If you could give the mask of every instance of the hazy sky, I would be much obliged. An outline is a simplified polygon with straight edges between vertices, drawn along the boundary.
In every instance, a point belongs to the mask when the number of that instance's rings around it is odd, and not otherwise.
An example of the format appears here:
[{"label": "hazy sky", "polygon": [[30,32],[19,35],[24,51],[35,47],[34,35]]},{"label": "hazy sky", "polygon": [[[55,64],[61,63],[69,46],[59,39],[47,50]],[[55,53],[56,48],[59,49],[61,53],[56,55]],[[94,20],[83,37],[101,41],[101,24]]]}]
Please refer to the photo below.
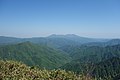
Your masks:
[{"label": "hazy sky", "polygon": [[120,38],[120,0],[0,0],[0,36],[7,36],[26,37],[32,37],[47,36],[51,34],[76,34],[82,36],[88,37],[107,38]]}]

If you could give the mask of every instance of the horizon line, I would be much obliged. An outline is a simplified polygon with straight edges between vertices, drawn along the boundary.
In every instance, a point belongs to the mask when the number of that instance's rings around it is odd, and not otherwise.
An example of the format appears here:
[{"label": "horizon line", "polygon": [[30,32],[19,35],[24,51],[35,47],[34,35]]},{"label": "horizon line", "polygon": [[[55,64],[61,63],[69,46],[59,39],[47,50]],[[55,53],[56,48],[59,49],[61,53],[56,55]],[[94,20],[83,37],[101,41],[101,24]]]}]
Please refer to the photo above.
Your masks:
[{"label": "horizon line", "polygon": [[6,35],[0,35],[0,37],[5,37],[18,38],[44,38],[52,36],[56,35],[54,36],[63,36],[72,35],[81,37],[86,38],[99,39],[120,39],[119,37],[114,37],[116,38],[112,37],[103,38],[105,37],[101,38],[103,37],[93,37],[83,36],[76,34],[49,34],[51,35],[41,36],[37,36],[25,37],[16,36]]}]

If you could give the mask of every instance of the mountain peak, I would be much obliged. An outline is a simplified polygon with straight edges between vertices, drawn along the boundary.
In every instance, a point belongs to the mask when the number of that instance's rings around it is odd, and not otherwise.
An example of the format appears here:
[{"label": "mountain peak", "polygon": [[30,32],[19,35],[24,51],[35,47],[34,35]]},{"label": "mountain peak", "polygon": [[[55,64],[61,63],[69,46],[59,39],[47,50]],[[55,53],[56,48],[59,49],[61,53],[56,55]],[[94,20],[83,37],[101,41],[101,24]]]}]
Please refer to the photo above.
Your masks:
[{"label": "mountain peak", "polygon": [[80,37],[78,35],[72,34],[67,34],[64,36],[73,37]]},{"label": "mountain peak", "polygon": [[79,36],[74,34],[70,34],[62,35],[53,34],[47,37],[79,37]]}]

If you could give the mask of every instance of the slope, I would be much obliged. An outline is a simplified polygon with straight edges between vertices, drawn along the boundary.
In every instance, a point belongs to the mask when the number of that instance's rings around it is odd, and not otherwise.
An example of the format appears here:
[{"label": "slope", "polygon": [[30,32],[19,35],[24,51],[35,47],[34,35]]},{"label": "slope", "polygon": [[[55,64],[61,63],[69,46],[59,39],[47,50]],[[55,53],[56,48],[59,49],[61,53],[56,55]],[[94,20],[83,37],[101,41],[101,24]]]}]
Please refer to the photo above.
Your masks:
[{"label": "slope", "polygon": [[[107,80],[111,80],[113,78],[114,80],[116,76],[120,74],[120,58],[116,57],[113,57],[113,58],[103,61],[94,65],[94,68],[92,72],[91,73],[92,76],[95,77],[100,78],[101,76],[101,78],[106,80],[107,78]],[[117,78],[116,80],[118,80]],[[110,78],[111,79],[109,79],[109,78]]]},{"label": "slope", "polygon": [[60,51],[57,50],[46,46],[41,45],[37,45],[29,42],[25,42],[23,43],[15,44],[11,45],[1,46],[0,49],[0,57],[1,59],[14,60],[21,61],[29,65],[37,65],[43,68],[46,67],[44,68],[51,69],[56,68],[70,61],[70,58],[65,54]]},{"label": "slope", "polygon": [[[71,62],[64,65],[59,68],[61,68],[66,70],[70,70],[78,73],[82,73],[86,74],[91,73],[94,68],[95,67],[100,64],[101,67],[98,66],[95,71],[94,70],[95,74],[94,73],[95,77],[101,77],[102,74],[104,74],[106,75],[102,77],[105,77],[107,75],[107,77],[112,75],[112,76],[116,73],[117,76],[118,72],[117,74],[115,69],[115,72],[113,69],[113,74],[109,75],[108,74],[109,73],[107,70],[106,74],[105,72],[100,72],[101,71],[110,69],[109,70],[112,70],[113,68],[116,69],[120,68],[119,66],[120,64],[113,64],[116,62],[112,63],[112,62],[117,59],[119,62],[120,54],[120,45],[116,45],[112,46],[108,46],[104,47],[93,46],[87,47],[89,46],[84,46],[70,47],[72,48],[67,51],[67,50],[65,51],[70,53],[69,54],[72,58],[73,60]],[[98,76],[96,76],[97,74],[97,72],[95,72],[98,68],[99,70],[100,68]],[[111,60],[112,58],[113,60],[113,61]],[[113,63],[112,64],[112,65],[109,64]],[[102,65],[103,63],[103,67]]]},{"label": "slope", "polygon": [[96,60],[94,61],[100,61],[113,57],[120,57],[120,45],[116,45],[112,46],[108,46],[104,47],[96,46],[66,46],[59,48],[70,55],[69,56],[73,58],[73,60],[78,59],[83,59],[84,62],[85,59],[89,59],[89,57],[94,57],[92,56],[96,57]]}]

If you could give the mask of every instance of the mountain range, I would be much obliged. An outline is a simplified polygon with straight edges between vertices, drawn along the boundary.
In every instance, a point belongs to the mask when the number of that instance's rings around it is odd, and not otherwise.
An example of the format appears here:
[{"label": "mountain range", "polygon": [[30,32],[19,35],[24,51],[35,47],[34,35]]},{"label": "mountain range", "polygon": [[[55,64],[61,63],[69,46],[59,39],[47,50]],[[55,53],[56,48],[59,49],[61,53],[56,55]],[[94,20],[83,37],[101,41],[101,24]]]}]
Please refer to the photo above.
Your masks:
[{"label": "mountain range", "polygon": [[0,59],[3,60],[11,60],[24,62],[26,64],[30,66],[37,66],[42,69],[44,68],[49,69],[63,69],[67,71],[72,71],[76,73],[77,74],[82,74],[91,76],[91,77],[99,79],[100,78],[104,80],[110,80],[118,78],[118,76],[120,73],[120,71],[117,69],[120,69],[120,39],[99,39],[82,37],[72,34],[62,35],[58,35],[54,34],[47,37],[43,37],[25,38],[20,38],[10,37],[0,36]]},{"label": "mountain range", "polygon": [[58,35],[52,34],[54,35],[51,35],[47,37],[41,37],[27,38],[20,38],[10,37],[0,36],[0,44],[10,44],[22,42],[29,41],[33,43],[40,44],[42,44],[55,47],[61,47],[67,45],[77,45],[93,42],[105,42],[110,40],[108,39],[100,39],[90,38],[82,37],[72,34],[62,35]]}]

